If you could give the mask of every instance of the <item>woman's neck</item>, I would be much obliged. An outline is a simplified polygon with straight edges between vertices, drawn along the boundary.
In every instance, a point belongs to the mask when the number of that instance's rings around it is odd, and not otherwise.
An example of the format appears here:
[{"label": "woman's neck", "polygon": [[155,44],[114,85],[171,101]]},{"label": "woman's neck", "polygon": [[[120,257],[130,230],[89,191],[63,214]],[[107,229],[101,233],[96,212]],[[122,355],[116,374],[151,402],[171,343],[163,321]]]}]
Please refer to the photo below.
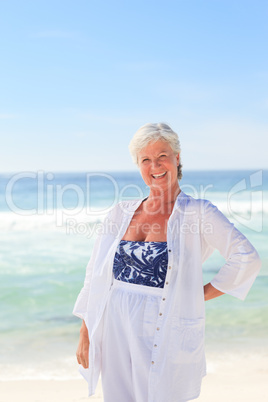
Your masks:
[{"label": "woman's neck", "polygon": [[148,211],[160,211],[163,213],[171,213],[175,202],[177,198],[177,197],[181,191],[179,185],[177,185],[172,188],[170,187],[165,190],[153,188],[150,189],[150,192],[148,197],[145,202],[146,203],[146,207]]}]

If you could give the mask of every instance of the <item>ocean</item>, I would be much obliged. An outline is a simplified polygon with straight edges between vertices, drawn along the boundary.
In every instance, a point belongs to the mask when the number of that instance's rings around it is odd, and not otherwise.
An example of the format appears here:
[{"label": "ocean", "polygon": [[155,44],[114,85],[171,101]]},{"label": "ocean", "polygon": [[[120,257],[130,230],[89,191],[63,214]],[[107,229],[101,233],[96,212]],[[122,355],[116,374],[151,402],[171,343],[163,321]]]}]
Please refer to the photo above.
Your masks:
[{"label": "ocean", "polygon": [[[150,192],[138,172],[105,172],[66,173],[37,171],[0,174],[0,329],[0,380],[33,379],[63,379],[79,378],[75,354],[79,336],[80,320],[72,315],[73,306],[84,281],[85,269],[91,253],[97,231],[107,211],[119,200],[145,197]],[[235,352],[267,350],[268,332],[268,250],[267,246],[268,224],[268,170],[221,171],[184,171],[180,186],[184,192],[196,198],[206,198],[213,202],[255,246],[262,260],[262,269],[245,301],[241,301],[228,295],[206,302],[206,344],[208,349],[223,352],[230,349]],[[204,284],[210,281],[225,261],[216,250],[203,266]]]}]

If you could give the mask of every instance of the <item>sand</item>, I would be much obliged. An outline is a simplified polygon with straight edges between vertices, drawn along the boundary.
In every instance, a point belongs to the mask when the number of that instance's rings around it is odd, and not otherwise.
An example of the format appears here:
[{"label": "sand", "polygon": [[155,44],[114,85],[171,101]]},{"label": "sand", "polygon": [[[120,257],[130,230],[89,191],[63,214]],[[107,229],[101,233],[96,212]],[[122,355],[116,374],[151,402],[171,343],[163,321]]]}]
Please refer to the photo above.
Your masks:
[{"label": "sand", "polygon": [[[208,374],[203,380],[201,395],[197,400],[201,402],[263,402],[268,401],[268,358],[266,353],[261,354],[250,354],[238,355],[228,354],[207,357],[207,362]],[[88,399],[87,394],[87,383],[82,379],[80,380],[59,381],[53,380],[29,380],[0,382],[0,402],[66,402],[91,401],[99,402],[103,401],[100,381],[96,394]],[[117,401],[120,402],[128,402],[126,401]]]}]

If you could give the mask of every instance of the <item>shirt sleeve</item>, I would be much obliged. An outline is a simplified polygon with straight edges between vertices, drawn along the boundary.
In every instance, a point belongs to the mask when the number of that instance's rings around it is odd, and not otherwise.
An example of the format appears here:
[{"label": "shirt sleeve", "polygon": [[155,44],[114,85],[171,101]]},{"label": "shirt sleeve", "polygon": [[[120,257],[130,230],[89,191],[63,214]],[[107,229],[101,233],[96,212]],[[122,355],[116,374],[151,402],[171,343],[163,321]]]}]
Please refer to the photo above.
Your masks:
[{"label": "shirt sleeve", "polygon": [[221,255],[225,258],[226,262],[212,280],[211,283],[215,288],[223,292],[243,300],[245,299],[259,272],[261,267],[261,260],[256,250],[246,237],[218,210],[219,209],[208,200],[205,205],[204,220],[206,229],[203,234],[203,240],[205,241],[210,255],[212,250],[218,249]]},{"label": "shirt sleeve", "polygon": [[92,253],[89,261],[86,267],[86,273],[83,287],[80,292],[75,303],[74,308],[72,314],[84,320],[86,315],[90,289],[90,287],[96,259],[100,249],[103,237],[103,235],[106,231],[109,221],[111,215],[111,211],[105,218],[103,222],[103,230],[98,235],[95,241]]},{"label": "shirt sleeve", "polygon": [[85,277],[84,284],[78,296],[74,306],[73,313],[76,316],[82,319],[85,319],[85,317],[87,309],[87,304],[88,300],[91,281],[94,265],[94,263],[95,257],[98,251],[100,242],[100,235],[99,235],[95,242],[92,254],[86,268],[86,273]]}]

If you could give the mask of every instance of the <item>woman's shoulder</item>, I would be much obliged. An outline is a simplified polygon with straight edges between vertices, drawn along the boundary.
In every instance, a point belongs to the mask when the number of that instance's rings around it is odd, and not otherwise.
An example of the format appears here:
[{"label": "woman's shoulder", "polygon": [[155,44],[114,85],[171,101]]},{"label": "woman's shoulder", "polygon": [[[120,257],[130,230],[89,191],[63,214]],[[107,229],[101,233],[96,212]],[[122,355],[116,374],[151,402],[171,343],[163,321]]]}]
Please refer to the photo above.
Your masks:
[{"label": "woman's shoulder", "polygon": [[185,203],[185,207],[188,209],[193,209],[202,211],[208,207],[209,205],[213,205],[210,200],[203,198],[196,198],[188,194],[185,194],[184,192],[183,196]]},{"label": "woman's shoulder", "polygon": [[217,217],[222,217],[224,216],[220,209],[214,203],[209,200],[205,198],[195,198],[189,195],[187,195],[187,200],[185,204],[186,204],[184,211],[190,215],[196,213],[196,215],[202,216],[202,219],[211,219]]}]

